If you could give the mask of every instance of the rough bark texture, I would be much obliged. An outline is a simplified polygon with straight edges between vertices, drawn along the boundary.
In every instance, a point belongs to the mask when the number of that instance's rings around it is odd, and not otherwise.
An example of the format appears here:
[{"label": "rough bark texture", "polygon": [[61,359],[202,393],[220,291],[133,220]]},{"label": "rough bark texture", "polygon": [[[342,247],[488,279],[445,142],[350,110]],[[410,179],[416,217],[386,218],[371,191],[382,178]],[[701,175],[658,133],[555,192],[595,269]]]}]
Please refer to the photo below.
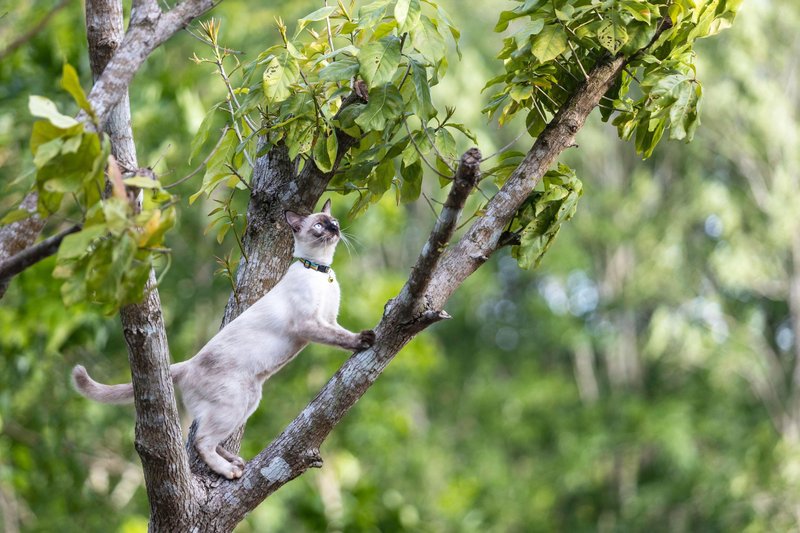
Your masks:
[{"label": "rough bark texture", "polygon": [[81,225],[75,225],[35,245],[25,249],[14,255],[7,260],[0,262],[0,283],[6,284],[11,277],[21,272],[38,261],[55,253],[64,237],[81,229]]},{"label": "rough bark texture", "polygon": [[[36,239],[44,226],[45,222],[36,212],[38,203],[38,195],[34,192],[28,194],[18,207],[34,214],[28,218],[15,222],[0,228],[0,261],[9,261],[17,254],[29,247]],[[8,287],[9,279],[2,279],[0,283],[0,299],[4,295]]]},{"label": "rough bark texture", "polygon": [[[185,451],[172,381],[169,369],[169,349],[154,272],[151,270],[145,290],[145,298],[141,303],[122,307],[120,316],[129,356],[136,409],[135,446],[142,462],[151,514],[150,527],[152,531],[188,530],[194,519],[198,505]],[[95,80],[101,78],[123,37],[123,19],[121,0],[87,0],[86,5],[87,35],[91,64]],[[132,131],[128,92],[124,89],[117,105],[109,111],[105,129],[112,141],[112,152],[122,167],[133,170],[138,167],[136,152]],[[141,18],[138,10],[144,8],[134,1],[132,19]]]}]

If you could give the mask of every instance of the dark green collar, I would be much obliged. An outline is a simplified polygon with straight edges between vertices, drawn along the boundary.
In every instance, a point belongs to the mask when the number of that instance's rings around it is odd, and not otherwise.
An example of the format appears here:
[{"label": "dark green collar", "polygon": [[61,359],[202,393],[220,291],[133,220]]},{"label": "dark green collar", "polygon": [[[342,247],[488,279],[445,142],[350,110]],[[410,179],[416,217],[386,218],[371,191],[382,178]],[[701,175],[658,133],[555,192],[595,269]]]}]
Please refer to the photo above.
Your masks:
[{"label": "dark green collar", "polygon": [[320,264],[303,258],[296,258],[305,268],[317,271],[323,273],[328,273],[332,270],[331,266],[327,265]]}]

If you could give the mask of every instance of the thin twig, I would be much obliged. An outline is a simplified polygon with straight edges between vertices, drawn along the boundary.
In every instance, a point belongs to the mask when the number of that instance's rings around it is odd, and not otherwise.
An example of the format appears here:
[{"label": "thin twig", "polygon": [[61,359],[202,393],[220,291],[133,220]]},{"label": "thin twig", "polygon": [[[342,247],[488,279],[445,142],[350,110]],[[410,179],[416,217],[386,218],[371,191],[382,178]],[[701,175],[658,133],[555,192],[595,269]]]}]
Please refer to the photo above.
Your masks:
[{"label": "thin twig", "polygon": [[405,117],[403,117],[402,121],[405,126],[407,132],[411,141],[417,152],[421,160],[434,172],[438,175],[446,179],[452,179],[452,176],[447,175],[441,172],[428,162],[421,150],[414,139],[412,133]]},{"label": "thin twig", "polygon": [[17,49],[33,38],[46,27],[46,26],[55,14],[66,6],[71,0],[61,0],[58,4],[51,9],[41,20],[30,29],[12,41],[0,54],[0,61],[12,53]]},{"label": "thin twig", "polygon": [[482,159],[481,162],[484,162],[506,151],[512,147],[527,131],[523,131],[509,143],[494,153]]},{"label": "thin twig", "polygon": [[423,198],[425,199],[433,213],[436,218],[437,222],[441,222],[439,216],[429,198],[425,193],[422,193]]},{"label": "thin twig", "polygon": [[[333,42],[331,26],[330,21],[330,15],[325,17],[328,36],[328,41],[331,53],[335,52],[335,50]],[[325,7],[328,7],[328,0],[324,0]],[[332,62],[335,61],[335,54],[332,58]]]},{"label": "thin twig", "polygon": [[188,180],[200,172],[206,165],[221,144],[229,128],[226,124],[216,144],[207,157],[202,161],[200,165],[187,175],[172,183],[164,186],[161,188],[169,189],[177,186]]},{"label": "thin twig", "polygon": [[588,75],[580,59],[574,46],[571,41],[567,38],[567,43],[571,50],[578,64],[580,69],[584,76],[584,79],[588,79]]},{"label": "thin twig", "polygon": [[[184,30],[194,38],[208,45],[213,46],[213,43],[201,36],[195,33],[188,27]],[[242,51],[232,49],[219,45],[217,45],[218,48],[226,53],[233,55],[245,55],[246,53]]]}]

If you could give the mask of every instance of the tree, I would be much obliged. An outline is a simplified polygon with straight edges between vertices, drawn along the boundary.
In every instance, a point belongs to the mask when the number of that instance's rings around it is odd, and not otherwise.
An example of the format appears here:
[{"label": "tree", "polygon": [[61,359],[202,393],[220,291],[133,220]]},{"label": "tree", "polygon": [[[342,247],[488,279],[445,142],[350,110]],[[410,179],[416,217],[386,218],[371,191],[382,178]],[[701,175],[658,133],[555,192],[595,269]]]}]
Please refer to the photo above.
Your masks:
[{"label": "tree", "polygon": [[[457,243],[450,245],[460,212],[479,178],[480,151],[468,149],[455,164],[454,131],[470,132],[435,109],[428,89],[445,73],[445,30],[457,40],[458,30],[436,4],[401,0],[364,5],[357,13],[342,6],[321,8],[298,22],[298,35],[289,39],[285,25],[279,23],[283,44],[263,52],[254,62],[233,67],[242,80],[234,85],[225,69],[231,53],[219,43],[219,25],[212,21],[202,27],[213,57],[196,59],[215,65],[230,94],[220,106],[231,118],[204,164],[206,171],[200,193],[210,194],[222,186],[249,193],[246,231],[239,241],[242,258],[234,281],[230,259],[223,264],[234,285],[223,326],[277,282],[289,264],[291,236],[278,222],[283,209],[310,211],[328,185],[360,196],[352,212],[359,213],[392,188],[406,201],[418,198],[425,165],[451,185],[443,209],[402,291],[386,305],[375,346],[350,358],[295,421],[251,461],[241,482],[221,483],[183,450],[168,367],[168,352],[151,265],[174,215],[167,192],[137,169],[128,122],[107,120],[112,105],[124,113],[124,90],[138,63],[126,61],[125,50],[139,62],[175,28],[202,7],[187,1],[165,14],[152,2],[134,3],[127,37],[86,98],[67,67],[62,82],[86,113],[82,124],[59,113],[47,100],[31,98],[31,112],[43,118],[31,137],[37,171],[37,202],[29,197],[24,212],[55,213],[70,192],[85,216],[81,230],[62,237],[56,274],[65,279],[62,291],[66,302],[96,301],[113,313],[120,305],[137,402],[137,447],[146,475],[154,531],[202,525],[205,530],[228,530],[275,490],[320,462],[318,446],[406,343],[433,323],[449,317],[442,308],[453,292],[500,248],[511,245],[521,266],[535,266],[575,207],[582,185],[567,167],[549,170],[560,153],[570,146],[591,111],[600,104],[606,121],[613,115],[621,137],[635,139],[637,151],[649,156],[668,126],[674,139],[692,138],[701,91],[693,73],[693,40],[714,33],[731,22],[736,2],[627,2],[603,4],[529,1],[501,14],[496,30],[503,31],[517,18],[525,21],[504,43],[505,74],[488,82],[500,88],[486,109],[503,123],[525,110],[527,131],[537,139],[526,154],[502,153],[500,164],[483,174],[494,177],[500,189],[474,216],[475,220]],[[16,238],[26,226],[35,239],[42,217],[27,216],[5,232]],[[238,220],[229,200],[220,207],[224,227],[236,232]],[[5,278],[24,262],[16,256],[0,265]],[[93,122],[106,127],[112,143],[90,130]],[[146,190],[144,206],[131,201],[137,188]],[[110,193],[101,195],[104,173],[108,175]],[[201,127],[197,144],[204,142],[209,127]],[[145,291],[144,303],[129,303]],[[116,154],[105,169],[109,150]],[[26,214],[19,209],[7,221]],[[52,242],[35,250],[53,250]],[[239,435],[227,446],[237,448]]]}]

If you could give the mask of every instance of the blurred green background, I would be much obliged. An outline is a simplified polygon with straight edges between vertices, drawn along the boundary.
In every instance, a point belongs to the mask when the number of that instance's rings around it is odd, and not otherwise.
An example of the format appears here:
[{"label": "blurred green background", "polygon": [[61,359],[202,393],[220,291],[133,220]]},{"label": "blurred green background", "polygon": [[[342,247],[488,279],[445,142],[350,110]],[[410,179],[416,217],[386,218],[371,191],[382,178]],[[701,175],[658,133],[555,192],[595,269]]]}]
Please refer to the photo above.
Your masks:
[{"label": "blurred green background", "polygon": [[[538,271],[524,272],[502,252],[461,287],[446,309],[455,318],[419,336],[401,354],[323,446],[324,467],[290,483],[253,512],[236,531],[495,531],[797,531],[800,514],[800,186],[800,129],[797,125],[800,6],[795,0],[747,0],[733,28],[698,45],[700,79],[706,92],[701,126],[692,144],[665,142],[644,162],[595,114],[565,158],[583,180],[585,192],[574,219],[566,225]],[[16,277],[0,306],[0,524],[4,531],[145,532],[148,510],[138,458],[133,448],[133,408],[90,403],[70,389],[70,366],[83,362],[101,382],[130,379],[120,325],[88,305],[64,309],[50,259]],[[197,66],[188,59],[204,46],[184,31],[156,51],[133,81],[131,103],[140,165],[152,165],[167,184],[189,173],[189,144],[207,109],[225,94],[210,65]],[[57,86],[64,61],[75,65],[87,90],[90,79],[81,2],[72,1],[39,34],[0,62],[0,169],[4,186],[0,209],[10,210],[32,182],[27,95],[42,94],[72,112],[68,96]],[[344,218],[355,197],[333,196],[334,207],[357,245],[350,254],[342,246],[334,264],[343,289],[341,323],[352,330],[371,327],[403,282],[435,218],[425,202],[398,206],[387,198],[355,221]],[[221,245],[204,231],[212,201],[187,202],[202,178],[198,175],[173,191],[182,197],[177,228],[167,236],[175,258],[160,288],[174,361],[192,356],[217,330],[228,295],[228,281],[214,274],[215,259],[235,247],[230,234]],[[523,125],[513,123],[499,130],[479,114],[487,98],[480,88],[503,67],[495,58],[502,36],[491,32],[499,12],[510,3],[498,0],[467,4],[444,0],[462,34],[463,60],[452,51],[448,75],[435,91],[437,102],[457,106],[457,118],[476,132],[485,155],[513,140]],[[248,459],[272,439],[309,401],[348,354],[315,345],[265,385],[263,404],[248,423],[242,454]],[[279,39],[273,17],[292,23],[322,3],[226,0],[212,12],[222,23],[222,43],[252,56]],[[0,3],[0,50],[42,18],[55,1]],[[441,195],[434,176],[425,185],[428,195]],[[532,141],[523,137],[516,145],[526,151]],[[54,219],[45,232],[67,222]]]}]

